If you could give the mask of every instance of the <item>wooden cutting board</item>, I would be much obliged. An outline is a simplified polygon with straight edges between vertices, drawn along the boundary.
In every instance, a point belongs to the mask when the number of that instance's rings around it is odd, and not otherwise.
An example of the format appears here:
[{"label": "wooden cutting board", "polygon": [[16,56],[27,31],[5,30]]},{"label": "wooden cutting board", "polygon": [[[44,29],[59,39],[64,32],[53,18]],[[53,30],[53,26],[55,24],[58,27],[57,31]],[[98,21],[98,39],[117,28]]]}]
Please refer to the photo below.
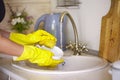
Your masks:
[{"label": "wooden cutting board", "polygon": [[111,62],[113,62],[119,60],[120,60],[120,0],[111,0],[111,6],[110,10],[106,16],[103,16],[102,20],[101,29],[100,41],[99,56],[106,59]]}]

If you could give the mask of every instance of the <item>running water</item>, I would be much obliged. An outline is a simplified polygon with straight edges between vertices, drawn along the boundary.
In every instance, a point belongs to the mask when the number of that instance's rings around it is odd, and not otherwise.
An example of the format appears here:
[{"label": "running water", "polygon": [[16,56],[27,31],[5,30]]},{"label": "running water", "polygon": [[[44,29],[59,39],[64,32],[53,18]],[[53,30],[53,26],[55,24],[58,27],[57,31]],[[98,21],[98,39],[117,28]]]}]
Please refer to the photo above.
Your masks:
[{"label": "running water", "polygon": [[63,31],[62,28],[63,30],[62,26],[63,28],[62,24],[64,23],[60,22],[60,48],[63,49]]}]

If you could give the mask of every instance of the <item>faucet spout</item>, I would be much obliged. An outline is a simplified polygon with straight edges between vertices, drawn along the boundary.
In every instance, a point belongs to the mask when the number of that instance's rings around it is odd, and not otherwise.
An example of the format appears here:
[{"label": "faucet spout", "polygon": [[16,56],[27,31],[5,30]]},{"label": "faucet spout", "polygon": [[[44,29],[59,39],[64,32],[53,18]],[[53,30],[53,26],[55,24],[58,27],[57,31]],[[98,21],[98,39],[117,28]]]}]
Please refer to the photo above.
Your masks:
[{"label": "faucet spout", "polygon": [[71,15],[66,11],[65,10],[62,14],[61,12],[60,21],[61,22],[63,22],[63,19],[66,14],[69,18],[72,24],[74,32],[75,39],[75,43],[78,44],[79,39],[78,38],[78,34],[76,26],[74,21]]},{"label": "faucet spout", "polygon": [[71,15],[66,11],[65,11],[61,13],[60,20],[61,24],[63,21],[63,19],[65,15],[69,18],[72,24],[74,32],[75,42],[74,44],[70,42],[66,47],[67,48],[68,48],[74,51],[74,55],[80,55],[83,51],[87,51],[86,46],[87,45],[83,45],[79,44],[79,40],[78,35],[77,28],[73,19]]}]

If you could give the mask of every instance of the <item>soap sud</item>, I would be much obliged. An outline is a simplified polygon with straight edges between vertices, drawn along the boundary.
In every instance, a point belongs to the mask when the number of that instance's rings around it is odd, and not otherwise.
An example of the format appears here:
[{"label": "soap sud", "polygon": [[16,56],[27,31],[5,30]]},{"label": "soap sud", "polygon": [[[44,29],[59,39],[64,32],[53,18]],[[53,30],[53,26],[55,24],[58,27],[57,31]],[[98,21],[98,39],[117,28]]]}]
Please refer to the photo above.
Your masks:
[{"label": "soap sud", "polygon": [[48,50],[54,53],[54,56],[52,58],[56,60],[58,60],[62,58],[64,53],[62,50],[63,49],[58,48],[60,47],[54,46],[53,48],[49,48],[44,46],[39,46],[41,45],[37,44],[36,47]]}]

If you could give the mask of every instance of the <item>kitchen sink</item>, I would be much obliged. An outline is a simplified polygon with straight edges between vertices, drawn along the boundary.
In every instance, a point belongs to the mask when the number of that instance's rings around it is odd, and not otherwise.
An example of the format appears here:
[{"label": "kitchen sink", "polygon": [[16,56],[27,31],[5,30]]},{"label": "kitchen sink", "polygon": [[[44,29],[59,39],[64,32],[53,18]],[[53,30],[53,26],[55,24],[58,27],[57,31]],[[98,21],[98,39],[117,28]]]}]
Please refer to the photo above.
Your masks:
[{"label": "kitchen sink", "polygon": [[110,67],[109,63],[106,60],[96,56],[75,56],[71,55],[73,56],[68,56],[64,57],[65,62],[62,63],[55,67],[42,67],[38,66],[35,64],[33,64],[27,61],[13,62],[12,61],[12,66],[17,69],[22,70],[26,72],[28,72],[32,74],[37,74],[39,78],[39,79],[44,80],[63,80],[67,79],[72,80],[111,80],[111,76],[108,72],[108,71]]}]

